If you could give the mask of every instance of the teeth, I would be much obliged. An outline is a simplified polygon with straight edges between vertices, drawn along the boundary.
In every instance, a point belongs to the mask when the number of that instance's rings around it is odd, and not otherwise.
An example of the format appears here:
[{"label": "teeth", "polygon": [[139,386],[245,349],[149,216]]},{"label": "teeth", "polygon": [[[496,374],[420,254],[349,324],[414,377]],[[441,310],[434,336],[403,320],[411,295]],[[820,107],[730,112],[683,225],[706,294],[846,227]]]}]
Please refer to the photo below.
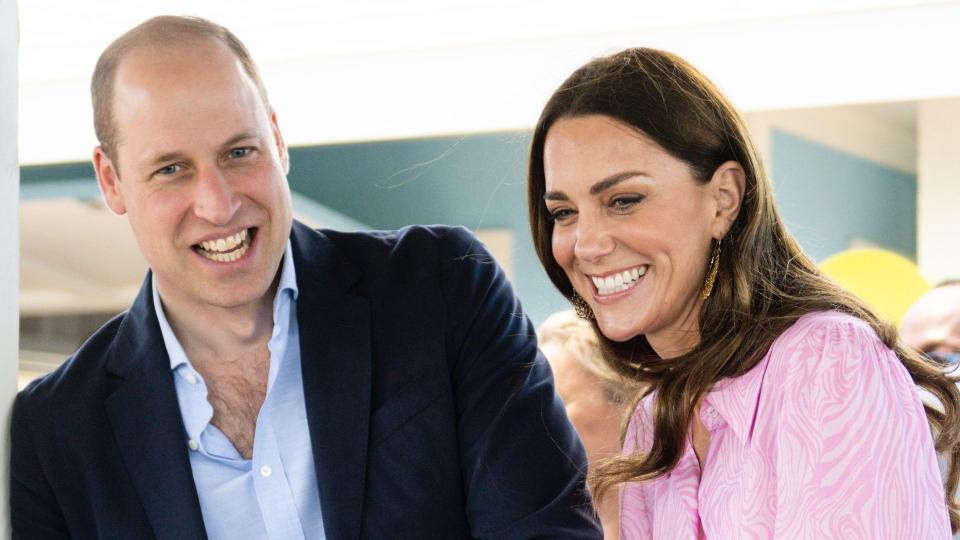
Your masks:
[{"label": "teeth", "polygon": [[209,259],[220,262],[232,262],[242,257],[250,246],[249,239],[248,229],[245,229],[235,234],[227,237],[214,240],[206,241],[200,243],[201,248],[200,254]]},{"label": "teeth", "polygon": [[232,250],[244,242],[245,242],[248,236],[248,230],[245,229],[235,234],[224,238],[201,242],[201,247],[205,250],[211,252],[224,252]]},{"label": "teeth", "polygon": [[590,277],[598,291],[598,295],[606,295],[624,291],[632,287],[638,279],[646,273],[648,266],[644,265],[609,276],[605,278],[594,276]]}]

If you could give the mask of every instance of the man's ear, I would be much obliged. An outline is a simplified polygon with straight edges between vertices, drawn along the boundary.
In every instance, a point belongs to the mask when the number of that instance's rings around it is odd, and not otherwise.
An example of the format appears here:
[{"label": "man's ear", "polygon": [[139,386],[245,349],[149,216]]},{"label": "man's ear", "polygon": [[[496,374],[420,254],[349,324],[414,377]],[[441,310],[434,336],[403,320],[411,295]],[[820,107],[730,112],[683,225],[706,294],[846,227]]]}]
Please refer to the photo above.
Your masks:
[{"label": "man's ear", "polygon": [[288,150],[283,139],[278,123],[276,111],[271,106],[270,113],[271,125],[273,132],[275,142],[281,162],[285,174],[289,174],[290,167]]},{"label": "man's ear", "polygon": [[126,213],[126,208],[120,188],[120,180],[118,170],[101,145],[94,148],[93,163],[97,178],[99,187],[107,205],[115,214],[122,215]]},{"label": "man's ear", "polygon": [[745,172],[740,164],[735,161],[727,161],[719,166],[714,173],[709,184],[716,204],[712,234],[715,239],[720,239],[724,237],[732,226],[740,211],[746,184]]}]

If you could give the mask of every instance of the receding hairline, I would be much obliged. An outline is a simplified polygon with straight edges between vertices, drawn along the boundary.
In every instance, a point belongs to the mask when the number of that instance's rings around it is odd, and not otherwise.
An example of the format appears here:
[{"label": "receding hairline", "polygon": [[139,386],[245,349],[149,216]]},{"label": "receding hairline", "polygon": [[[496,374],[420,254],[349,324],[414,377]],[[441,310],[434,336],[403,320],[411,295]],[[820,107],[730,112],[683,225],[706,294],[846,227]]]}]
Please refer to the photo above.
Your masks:
[{"label": "receding hairline", "polygon": [[240,40],[229,29],[208,20],[196,17],[174,16],[158,16],[145,21],[118,37],[105,48],[98,60],[91,81],[91,94],[93,105],[95,131],[100,144],[111,158],[117,144],[118,134],[116,129],[113,109],[117,73],[124,60],[133,52],[145,49],[160,51],[192,45],[217,44],[224,47],[239,63],[242,70],[253,82],[266,110],[271,110],[266,90],[252,56]]}]

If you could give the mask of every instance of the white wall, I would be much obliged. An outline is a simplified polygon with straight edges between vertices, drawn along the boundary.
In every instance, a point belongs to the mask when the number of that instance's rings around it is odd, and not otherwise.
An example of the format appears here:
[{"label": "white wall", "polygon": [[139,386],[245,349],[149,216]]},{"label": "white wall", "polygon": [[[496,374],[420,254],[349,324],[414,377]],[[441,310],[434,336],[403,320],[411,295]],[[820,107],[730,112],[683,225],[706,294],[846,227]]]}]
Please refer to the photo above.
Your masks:
[{"label": "white wall", "polygon": [[922,273],[934,283],[947,279],[960,277],[960,153],[957,148],[960,137],[960,98],[924,101],[918,104],[918,181],[917,204],[918,225],[917,261]]},{"label": "white wall", "polygon": [[18,212],[19,176],[17,146],[17,75],[18,21],[16,0],[0,0],[0,142],[0,230],[0,289],[0,438],[0,449],[0,537],[9,537],[8,501],[9,425],[10,407],[16,391],[17,378],[18,324]]},{"label": "white wall", "polygon": [[919,0],[807,0],[802,2],[679,0],[668,2],[598,0],[587,5],[573,0],[428,0],[349,2],[272,1],[269,5],[231,0],[172,0],[163,3],[116,0],[34,0],[24,2],[21,152],[24,164],[87,160],[94,145],[88,85],[95,59],[109,40],[147,17],[163,12],[200,14],[227,25],[243,39],[258,60],[289,144],[299,145],[532,127],[547,97],[573,69],[594,56],[629,46],[653,46],[675,51],[703,70],[745,111],[925,99],[960,94],[960,70],[952,69],[960,46],[960,2]]},{"label": "white wall", "polygon": [[772,130],[776,129],[869,161],[909,174],[917,174],[916,127],[912,121],[915,115],[913,102],[912,103],[880,104],[750,112],[745,115],[755,142],[766,164],[770,165],[772,149],[770,139]]}]

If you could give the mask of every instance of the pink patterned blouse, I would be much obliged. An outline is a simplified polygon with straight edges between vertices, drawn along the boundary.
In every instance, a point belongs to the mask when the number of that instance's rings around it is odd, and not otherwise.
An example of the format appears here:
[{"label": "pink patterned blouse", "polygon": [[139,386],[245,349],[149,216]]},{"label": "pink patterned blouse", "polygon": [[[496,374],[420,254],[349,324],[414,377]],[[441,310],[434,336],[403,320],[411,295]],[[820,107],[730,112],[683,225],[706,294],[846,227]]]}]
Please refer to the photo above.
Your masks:
[{"label": "pink patterned blouse", "polygon": [[[870,327],[858,319],[835,312],[818,312],[802,317],[775,341],[764,358],[746,375],[719,383],[705,398],[699,414],[711,437],[702,473],[690,441],[676,468],[668,475],[649,482],[626,484],[621,493],[621,539],[871,539],[949,539],[950,527],[931,431],[913,382],[897,357],[884,346]],[[624,453],[650,449],[652,400],[649,396],[637,409],[627,433]]]}]

